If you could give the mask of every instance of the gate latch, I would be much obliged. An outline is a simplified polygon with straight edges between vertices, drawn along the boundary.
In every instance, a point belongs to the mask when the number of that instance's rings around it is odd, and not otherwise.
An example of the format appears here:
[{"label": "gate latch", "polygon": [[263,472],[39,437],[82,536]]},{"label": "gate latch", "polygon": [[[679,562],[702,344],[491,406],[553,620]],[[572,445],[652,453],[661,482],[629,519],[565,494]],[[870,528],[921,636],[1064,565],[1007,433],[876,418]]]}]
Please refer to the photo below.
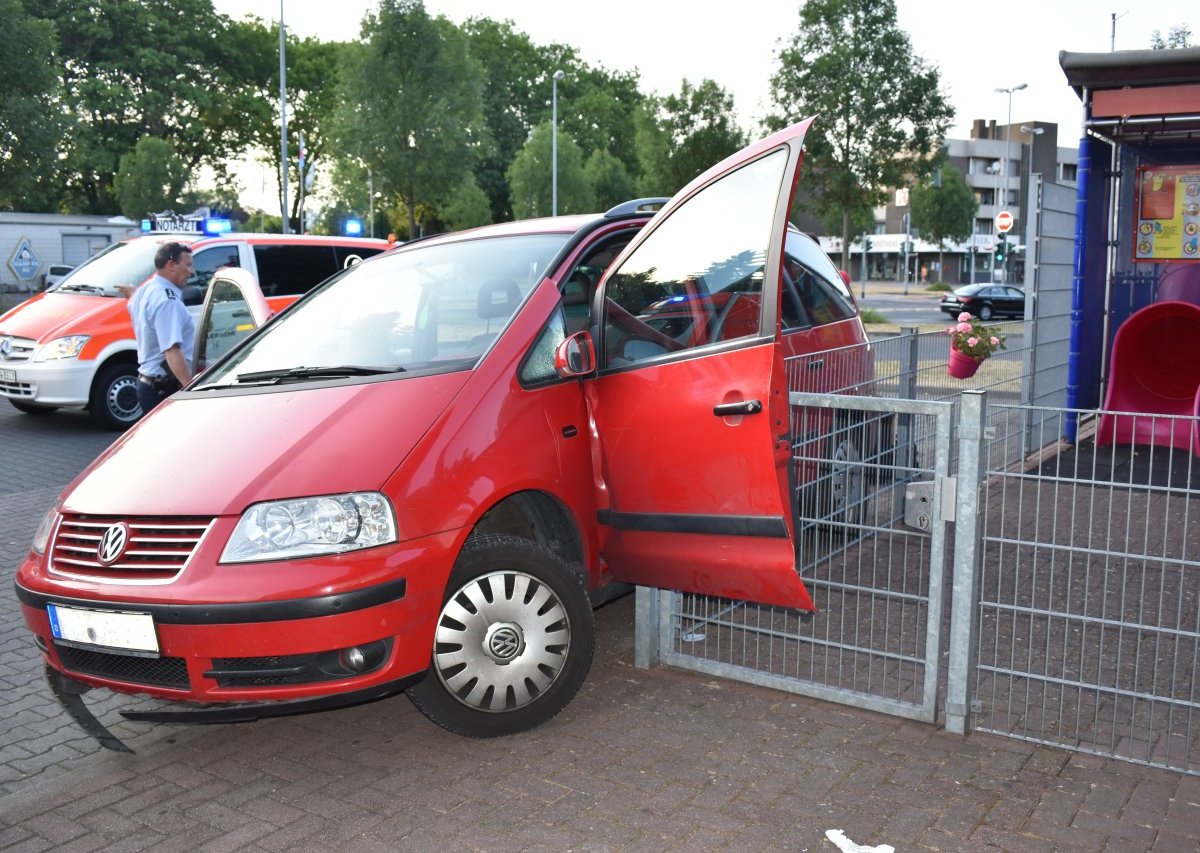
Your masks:
[{"label": "gate latch", "polygon": [[941,494],[941,516],[940,521],[954,521],[957,480],[952,477],[941,477],[935,480],[911,482],[905,486],[904,523],[919,530],[930,531],[934,520],[933,513],[933,497],[940,484]]}]

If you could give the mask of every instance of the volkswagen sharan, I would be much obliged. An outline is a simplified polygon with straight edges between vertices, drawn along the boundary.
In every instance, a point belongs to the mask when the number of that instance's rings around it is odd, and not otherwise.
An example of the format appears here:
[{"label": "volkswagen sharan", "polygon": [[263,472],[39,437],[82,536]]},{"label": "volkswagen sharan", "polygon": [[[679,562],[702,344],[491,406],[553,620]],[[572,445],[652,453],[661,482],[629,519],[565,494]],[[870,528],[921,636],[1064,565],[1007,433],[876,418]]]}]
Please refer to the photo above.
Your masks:
[{"label": "volkswagen sharan", "polygon": [[215,270],[232,267],[244,268],[256,277],[274,310],[279,310],[342,268],[389,248],[385,240],[295,235],[227,233],[209,238],[197,232],[172,232],[139,236],[112,245],[71,272],[54,290],[37,294],[0,316],[0,395],[23,413],[42,416],[61,408],[87,408],[95,423],[107,429],[124,430],[143,415],[136,394],[136,343],[122,287],[136,287],[154,274],[153,256],[163,242],[174,240],[191,245],[195,271],[185,290],[185,301],[194,304],[197,314],[204,291]]},{"label": "volkswagen sharan", "polygon": [[[186,703],[125,715],[139,720],[243,720],[368,700],[404,691],[429,718],[453,732],[480,737],[520,732],[549,719],[567,704],[585,679],[593,654],[593,606],[632,583],[810,610],[815,606],[795,566],[796,524],[785,356],[867,343],[844,279],[814,241],[787,226],[806,121],[758,142],[710,169],[669,200],[627,202],[607,212],[506,223],[419,241],[358,264],[322,285],[265,325],[270,307],[246,270],[219,270],[207,292],[196,360],[207,370],[122,437],[72,483],[46,516],[15,580],[21,608],[60,699],[83,713],[79,694],[94,686]],[[803,370],[800,390],[821,390],[818,370]]]}]

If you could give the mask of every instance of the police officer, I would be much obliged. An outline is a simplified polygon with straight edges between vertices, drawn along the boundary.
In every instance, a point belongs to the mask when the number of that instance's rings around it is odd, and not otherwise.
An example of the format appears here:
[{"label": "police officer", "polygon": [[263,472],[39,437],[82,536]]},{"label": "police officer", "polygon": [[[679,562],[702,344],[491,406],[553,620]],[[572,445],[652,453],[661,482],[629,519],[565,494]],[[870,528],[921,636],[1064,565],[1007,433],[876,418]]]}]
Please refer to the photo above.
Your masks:
[{"label": "police officer", "polygon": [[192,253],[187,244],[169,241],[160,247],[155,256],[156,275],[136,290],[130,299],[128,308],[132,318],[138,357],[137,392],[143,415],[191,380],[190,367],[194,350],[195,323],[183,302],[181,289],[193,273]]}]

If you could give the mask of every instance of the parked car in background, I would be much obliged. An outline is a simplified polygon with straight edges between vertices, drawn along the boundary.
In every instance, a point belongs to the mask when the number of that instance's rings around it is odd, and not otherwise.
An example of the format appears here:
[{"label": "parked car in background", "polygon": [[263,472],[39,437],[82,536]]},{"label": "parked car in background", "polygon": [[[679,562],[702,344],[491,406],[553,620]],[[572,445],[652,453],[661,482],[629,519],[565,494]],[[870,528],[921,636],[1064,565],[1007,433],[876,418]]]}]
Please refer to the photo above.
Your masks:
[{"label": "parked car in background", "polygon": [[1025,315],[1025,294],[1023,290],[1009,285],[984,283],[967,285],[956,289],[941,300],[940,309],[952,317],[956,317],[964,311],[985,321],[998,317],[1012,317],[1023,319]]},{"label": "parked car in background", "polygon": [[111,245],[76,268],[51,291],[37,294],[0,317],[0,394],[19,410],[32,415],[48,414],[60,408],[86,407],[98,425],[115,430],[126,429],[142,416],[136,393],[136,345],[123,287],[137,287],[154,273],[153,258],[159,246],[168,241],[186,242],[192,247],[195,273],[185,289],[184,302],[198,315],[204,291],[216,270],[231,267],[247,269],[259,282],[273,310],[278,311],[339,270],[389,248],[386,241],[361,238],[229,233],[209,238],[195,232],[164,232],[136,237]]},{"label": "parked car in background", "polygon": [[[206,369],[89,467],[49,511],[17,576],[17,596],[60,696],[77,696],[87,684],[196,704],[181,709],[125,713],[133,720],[242,720],[375,699],[404,690],[431,720],[457,733],[482,737],[522,732],[552,717],[571,700],[586,676],[595,646],[592,606],[629,583],[814,610],[795,563],[797,524],[792,441],[825,442],[828,429],[793,438],[789,390],[823,390],[832,380],[824,349],[868,342],[854,302],[835,266],[814,242],[786,226],[803,150],[804,121],[719,162],[667,202],[635,200],[606,212],[505,223],[414,242],[346,270],[273,319],[260,285],[243,269],[213,275],[198,328],[197,363]],[[193,455],[205,448],[203,465],[184,465],[165,478],[153,460]],[[785,355],[813,354],[803,369],[788,370]]]},{"label": "parked car in background", "polygon": [[51,290],[57,287],[76,267],[68,264],[52,264],[48,266],[45,278],[45,290]]}]

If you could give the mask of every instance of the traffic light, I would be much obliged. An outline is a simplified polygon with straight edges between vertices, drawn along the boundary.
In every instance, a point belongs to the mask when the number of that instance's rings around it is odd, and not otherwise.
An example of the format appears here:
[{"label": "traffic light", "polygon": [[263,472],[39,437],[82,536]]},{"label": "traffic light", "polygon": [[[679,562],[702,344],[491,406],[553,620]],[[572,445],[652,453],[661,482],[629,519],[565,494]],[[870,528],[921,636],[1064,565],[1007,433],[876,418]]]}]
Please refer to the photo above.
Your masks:
[{"label": "traffic light", "polygon": [[997,242],[995,250],[995,261],[998,265],[1004,263],[1007,252],[1006,237],[1001,237],[1001,239]]}]

